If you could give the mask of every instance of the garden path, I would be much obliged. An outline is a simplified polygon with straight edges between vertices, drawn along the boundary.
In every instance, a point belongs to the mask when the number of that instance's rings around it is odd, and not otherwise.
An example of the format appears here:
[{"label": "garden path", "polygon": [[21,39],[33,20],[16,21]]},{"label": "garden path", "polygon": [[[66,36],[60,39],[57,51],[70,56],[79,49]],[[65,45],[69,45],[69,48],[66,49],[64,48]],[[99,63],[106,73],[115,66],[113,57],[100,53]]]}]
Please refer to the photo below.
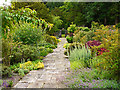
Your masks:
[{"label": "garden path", "polygon": [[65,38],[60,38],[61,42],[59,43],[57,48],[53,50],[55,51],[54,52],[47,55],[43,61],[44,65],[45,65],[44,69],[30,71],[28,74],[23,77],[24,78],[20,80],[14,87],[15,88],[65,88],[65,86],[62,82],[65,78],[65,76],[68,72],[69,74],[70,63],[68,59],[66,58],[65,58],[63,45],[67,42]]}]

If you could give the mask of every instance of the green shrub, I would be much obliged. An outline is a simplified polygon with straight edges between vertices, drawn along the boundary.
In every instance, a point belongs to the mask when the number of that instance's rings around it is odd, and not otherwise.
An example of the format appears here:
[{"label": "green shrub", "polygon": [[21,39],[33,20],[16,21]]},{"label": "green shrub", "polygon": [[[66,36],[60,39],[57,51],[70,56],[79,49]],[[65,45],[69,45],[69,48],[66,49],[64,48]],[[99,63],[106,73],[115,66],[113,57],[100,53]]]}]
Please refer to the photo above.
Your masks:
[{"label": "green shrub", "polygon": [[38,43],[38,46],[41,47],[50,48],[55,49],[57,45],[55,45],[48,43]]},{"label": "green shrub", "polygon": [[73,32],[77,30],[76,24],[71,23],[73,24],[69,25],[71,26],[67,28],[69,34],[70,33],[75,33]]},{"label": "green shrub", "polygon": [[95,36],[94,31],[90,31],[86,32],[84,31],[80,31],[74,35],[73,38],[74,42],[80,42],[85,43],[90,40],[93,40],[92,36],[93,38]]},{"label": "green shrub", "polygon": [[29,71],[28,69],[24,69],[24,73],[26,74],[30,72]]},{"label": "green shrub", "polygon": [[62,34],[62,37],[65,37],[65,34]]},{"label": "green shrub", "polygon": [[8,82],[8,87],[12,87],[13,85],[13,81],[11,80],[9,81]]},{"label": "green shrub", "polygon": [[68,42],[69,43],[73,43],[73,37],[71,36],[70,38],[69,34],[66,38]]},{"label": "green shrub", "polygon": [[39,40],[39,42],[43,40],[44,40],[44,36],[42,32],[42,28],[40,27],[38,27],[31,23],[20,23],[19,25],[17,24],[16,23],[13,29],[13,33],[12,31],[13,35],[13,37],[14,41],[18,41],[23,43],[24,44],[36,44]]},{"label": "green shrub", "polygon": [[74,50],[70,51],[70,53],[69,60],[72,61],[80,61],[82,63],[84,64],[82,65],[89,66],[89,60],[91,57],[91,51],[87,48],[89,47],[82,46],[82,49],[81,47],[77,48],[77,46]]},{"label": "green shrub", "polygon": [[114,30],[110,30],[107,26],[106,29],[100,29],[96,30],[95,35],[97,36],[93,37],[93,39],[101,41],[101,44],[99,46],[95,46],[91,48],[94,50],[97,50],[101,48],[103,48],[107,49],[107,52],[100,51],[102,52],[101,55],[97,56],[95,60],[94,58],[92,61],[92,64],[95,63],[95,65],[91,65],[96,68],[96,67],[101,71],[106,70],[110,72],[107,74],[109,78],[110,77],[117,79],[120,79],[120,78],[115,75],[119,74],[118,75],[120,74],[120,68],[119,70],[120,62],[119,56],[120,52],[119,48],[120,50],[119,42],[118,37],[119,39],[119,33],[118,28]]},{"label": "green shrub", "polygon": [[50,43],[51,44],[56,45],[60,42],[59,41],[55,36],[51,36],[47,34],[46,33],[45,38],[46,42]]},{"label": "green shrub", "polygon": [[47,51],[50,53],[54,52],[53,51],[53,49],[49,48],[47,48]]},{"label": "green shrub", "polygon": [[8,33],[6,38],[2,38],[2,58],[3,64],[8,66],[9,64],[10,66],[11,54],[12,48],[13,48],[15,43],[13,43],[13,39],[12,41],[9,34]]},{"label": "green shrub", "polygon": [[81,38],[86,35],[87,32],[83,31],[80,31],[74,35],[73,38],[75,42],[81,42]]},{"label": "green shrub", "polygon": [[27,69],[31,71],[31,69],[32,71],[34,66],[32,65],[33,66],[28,66]]},{"label": "green shrub", "polygon": [[20,68],[16,68],[12,71],[15,73],[19,73],[18,72]]},{"label": "green shrub", "polygon": [[24,70],[23,69],[19,69],[18,74],[19,72],[19,75],[23,77],[25,74],[24,75]]},{"label": "green shrub", "polygon": [[48,53],[48,51],[46,50],[42,50],[44,51],[40,51],[40,56],[41,56],[45,57]]},{"label": "green shrub", "polygon": [[[25,59],[26,62],[28,58],[31,60],[35,60],[40,58],[40,55],[43,56],[39,53],[41,52],[41,54],[43,50],[44,52],[43,48],[42,51],[38,50],[40,49],[38,46],[38,48],[34,46],[26,45],[21,45],[21,46],[14,48],[12,52],[13,52],[11,62],[12,65],[13,63],[12,62],[16,63],[24,61],[23,60]],[[21,61],[21,60],[22,60],[22,61]]]},{"label": "green shrub", "polygon": [[99,23],[94,21],[92,21],[91,26],[91,30],[94,31],[99,28]]},{"label": "green shrub", "polygon": [[17,68],[16,65],[12,65],[11,67],[10,65],[10,69],[13,70]]},{"label": "green shrub", "polygon": [[70,66],[71,70],[74,70],[83,68],[84,65],[82,65],[84,64],[79,61],[72,61],[74,62],[70,62]]},{"label": "green shrub", "polygon": [[80,27],[78,28],[82,31],[88,31],[91,30],[87,27]]},{"label": "green shrub", "polygon": [[120,23],[117,23],[119,24],[115,24],[117,25],[114,27],[119,28],[120,28]]},{"label": "green shrub", "polygon": [[12,71],[11,70],[8,66],[2,65],[2,77],[11,77],[12,75]]}]

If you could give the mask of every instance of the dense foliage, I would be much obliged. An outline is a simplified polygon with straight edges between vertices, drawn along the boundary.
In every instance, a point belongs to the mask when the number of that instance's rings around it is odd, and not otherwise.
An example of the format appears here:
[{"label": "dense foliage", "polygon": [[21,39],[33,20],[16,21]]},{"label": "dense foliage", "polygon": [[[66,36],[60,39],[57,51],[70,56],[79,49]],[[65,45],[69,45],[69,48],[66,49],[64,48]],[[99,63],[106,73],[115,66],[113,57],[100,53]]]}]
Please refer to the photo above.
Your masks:
[{"label": "dense foliage", "polygon": [[[2,38],[1,37],[0,39],[2,39],[2,64],[1,63],[0,65],[2,65],[2,70],[0,72],[4,79],[5,78],[12,77],[16,74],[13,73],[15,73],[22,78],[25,74],[29,73],[30,70],[34,70],[43,69],[44,67],[44,65],[42,61],[47,54],[53,52],[53,49],[55,49],[60,41],[54,36],[50,36],[48,32],[49,31],[50,31],[53,25],[43,19],[37,17],[37,12],[34,10],[29,9],[31,8],[22,8],[18,10],[13,10],[10,8],[2,8],[2,14],[3,12],[2,18],[3,20],[2,25]],[[5,82],[3,79],[0,84],[3,87],[12,87],[13,83],[14,82],[8,81],[10,82]],[[54,24],[57,25],[56,28],[60,25],[58,24]]]},{"label": "dense foliage", "polygon": [[[62,3],[54,2],[12,2],[11,7],[0,7],[2,14],[2,29],[1,27],[2,39],[0,36],[0,40],[2,40],[2,49],[0,48],[2,51],[2,65],[3,67],[0,72],[3,77],[10,77],[16,73],[22,77],[30,71],[32,70],[36,70],[44,68],[43,60],[46,55],[53,52],[53,49],[57,48],[57,45],[60,41],[56,35],[60,34],[69,42],[64,45],[66,51],[63,53],[69,56],[70,64],[71,71],[73,71],[71,75],[67,77],[69,80],[66,85],[71,88],[110,88],[108,89],[116,88],[120,88],[119,81],[120,79],[118,75],[120,74],[120,61],[119,56],[120,52],[119,39],[119,31],[120,27],[119,18],[120,15],[119,10],[120,2],[111,2],[113,3],[107,2],[60,2]],[[10,81],[8,83],[1,80],[0,82],[0,86],[11,87],[14,82]],[[62,32],[59,34],[59,30]],[[74,82],[68,82],[72,80]]]},{"label": "dense foliage", "polygon": [[[73,43],[68,43],[63,46],[67,49],[65,53],[65,54],[69,56],[69,61],[70,59],[72,73],[71,76],[67,76],[68,80],[72,81],[73,80],[75,82],[71,82],[65,81],[68,83],[66,84],[68,87],[75,88],[77,87],[82,88],[120,88],[119,83],[120,78],[119,77],[120,71],[119,67],[120,63],[119,54],[120,54],[119,50],[120,48],[118,42],[119,33],[118,35],[118,29],[115,24],[113,27],[108,26],[100,25],[96,22],[92,22],[92,26],[88,31],[84,31],[80,29],[76,30],[73,35],[74,38]],[[84,73],[84,77],[83,74],[82,70],[86,68],[89,68],[86,70],[88,71]],[[91,74],[95,73],[95,76],[89,76],[88,78],[87,74],[89,75],[93,75]],[[100,83],[96,85],[94,84],[98,82]],[[112,83],[116,83],[114,87]],[[87,35],[89,35],[89,38],[87,38]],[[84,45],[84,48],[82,48],[82,45]],[[94,82],[90,81],[93,80],[94,80]],[[78,71],[80,71],[79,73],[78,75]],[[108,81],[110,82],[108,85]],[[80,44],[81,42],[81,45],[78,45]],[[72,47],[72,48],[69,47],[73,46]],[[91,32],[93,33],[88,33]],[[74,77],[75,79],[72,78]],[[77,77],[76,75],[77,73]],[[79,41],[79,44],[78,43]],[[76,46],[77,45],[79,46]],[[82,81],[79,81],[80,80]]]}]

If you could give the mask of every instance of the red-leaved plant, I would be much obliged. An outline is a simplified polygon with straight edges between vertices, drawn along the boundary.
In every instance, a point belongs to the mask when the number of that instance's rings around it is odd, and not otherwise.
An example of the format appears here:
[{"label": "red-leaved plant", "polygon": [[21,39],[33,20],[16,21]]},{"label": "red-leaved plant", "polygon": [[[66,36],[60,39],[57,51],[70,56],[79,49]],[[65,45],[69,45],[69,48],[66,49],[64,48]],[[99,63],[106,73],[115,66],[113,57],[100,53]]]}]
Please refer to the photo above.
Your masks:
[{"label": "red-leaved plant", "polygon": [[[91,41],[91,40],[87,42],[85,46],[87,45],[87,46],[91,48],[91,46],[98,46],[102,43],[101,42],[97,40],[98,41],[95,40]],[[101,55],[102,55],[103,52],[108,52],[110,51],[104,48],[101,48],[97,50],[97,52],[96,56]],[[93,49],[92,53],[94,51]]]}]

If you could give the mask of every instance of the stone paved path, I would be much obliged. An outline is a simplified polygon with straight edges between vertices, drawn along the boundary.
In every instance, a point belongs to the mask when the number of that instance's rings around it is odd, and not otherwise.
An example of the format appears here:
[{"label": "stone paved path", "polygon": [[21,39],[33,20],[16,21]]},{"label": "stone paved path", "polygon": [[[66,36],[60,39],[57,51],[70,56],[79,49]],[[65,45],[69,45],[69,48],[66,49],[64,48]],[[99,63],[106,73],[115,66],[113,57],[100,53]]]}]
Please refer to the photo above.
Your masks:
[{"label": "stone paved path", "polygon": [[64,78],[67,73],[69,73],[70,64],[69,60],[65,58],[63,45],[67,42],[65,38],[60,38],[61,42],[59,43],[57,48],[53,50],[55,51],[54,52],[47,55],[45,59],[44,58],[43,62],[45,66],[45,68],[43,69],[30,71],[30,73],[29,73],[21,80],[13,87],[15,88],[65,88],[65,85],[62,83],[60,82],[64,80],[66,78]]}]

